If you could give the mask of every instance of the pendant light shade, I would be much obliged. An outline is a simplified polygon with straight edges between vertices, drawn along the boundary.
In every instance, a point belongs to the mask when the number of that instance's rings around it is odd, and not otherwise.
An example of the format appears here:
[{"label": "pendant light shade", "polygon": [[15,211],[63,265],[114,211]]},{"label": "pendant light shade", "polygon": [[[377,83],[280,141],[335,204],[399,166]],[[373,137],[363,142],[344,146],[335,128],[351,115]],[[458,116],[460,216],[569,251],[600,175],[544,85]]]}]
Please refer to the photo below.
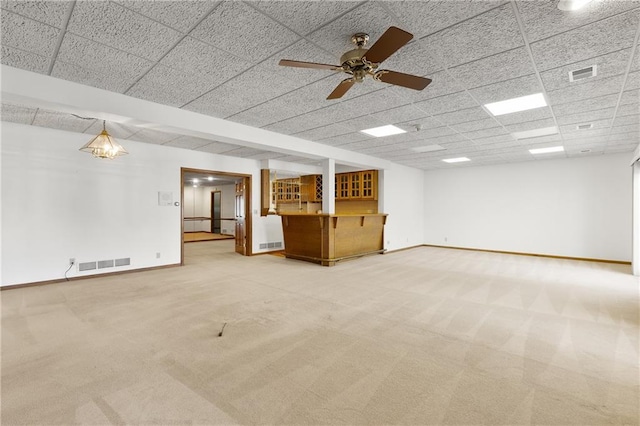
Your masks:
[{"label": "pendant light shade", "polygon": [[90,153],[97,158],[105,158],[112,159],[118,156],[129,154],[119,143],[118,144],[115,140],[106,130],[106,124],[103,120],[103,131],[91,140],[79,150]]}]

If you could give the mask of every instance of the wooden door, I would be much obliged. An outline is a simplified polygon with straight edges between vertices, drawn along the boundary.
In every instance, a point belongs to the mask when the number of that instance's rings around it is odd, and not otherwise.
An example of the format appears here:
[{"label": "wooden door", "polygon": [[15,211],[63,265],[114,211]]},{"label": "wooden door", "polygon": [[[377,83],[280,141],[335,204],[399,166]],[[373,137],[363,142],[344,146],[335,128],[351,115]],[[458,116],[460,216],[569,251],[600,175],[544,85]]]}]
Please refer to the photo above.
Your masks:
[{"label": "wooden door", "polygon": [[236,192],[235,199],[235,251],[243,255],[246,255],[246,239],[245,216],[245,178],[241,181],[236,183],[235,188]]}]

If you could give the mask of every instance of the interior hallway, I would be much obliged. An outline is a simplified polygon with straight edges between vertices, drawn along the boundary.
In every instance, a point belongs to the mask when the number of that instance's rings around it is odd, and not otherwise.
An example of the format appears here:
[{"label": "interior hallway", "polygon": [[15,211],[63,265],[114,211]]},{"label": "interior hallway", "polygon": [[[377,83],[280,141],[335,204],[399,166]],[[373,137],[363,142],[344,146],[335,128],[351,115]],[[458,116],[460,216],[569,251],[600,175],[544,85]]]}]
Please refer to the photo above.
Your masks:
[{"label": "interior hallway", "polygon": [[[2,424],[182,424],[186,423],[217,424],[570,424],[639,423],[639,287],[628,266],[424,247],[394,253],[367,257],[328,268],[273,256],[244,257],[233,253],[234,240],[185,244],[186,267],[126,274],[2,292]],[[223,337],[217,336],[226,321]]]}]

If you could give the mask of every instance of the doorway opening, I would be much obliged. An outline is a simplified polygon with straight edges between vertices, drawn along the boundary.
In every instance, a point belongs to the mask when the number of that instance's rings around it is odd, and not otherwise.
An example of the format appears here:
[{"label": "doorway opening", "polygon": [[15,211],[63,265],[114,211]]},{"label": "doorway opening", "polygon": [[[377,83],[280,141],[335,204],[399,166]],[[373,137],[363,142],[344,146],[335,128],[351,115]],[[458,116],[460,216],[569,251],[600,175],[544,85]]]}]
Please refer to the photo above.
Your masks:
[{"label": "doorway opening", "polygon": [[234,240],[234,252],[247,256],[252,254],[251,221],[251,175],[189,168],[181,168],[181,264],[184,265],[185,243],[189,244],[203,241]]}]

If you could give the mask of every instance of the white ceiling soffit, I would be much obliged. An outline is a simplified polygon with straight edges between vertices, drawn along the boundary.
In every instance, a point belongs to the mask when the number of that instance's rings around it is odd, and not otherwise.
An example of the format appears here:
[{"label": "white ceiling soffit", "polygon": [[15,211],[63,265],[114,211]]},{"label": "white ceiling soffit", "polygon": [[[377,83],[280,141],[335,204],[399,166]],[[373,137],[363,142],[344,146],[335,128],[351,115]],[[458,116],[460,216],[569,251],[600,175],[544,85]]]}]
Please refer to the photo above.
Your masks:
[{"label": "white ceiling soffit", "polygon": [[[422,169],[450,167],[441,161],[444,152],[470,158],[469,166],[531,160],[529,140],[516,140],[511,134],[555,125],[559,129],[558,144],[571,144],[564,157],[626,152],[631,155],[640,142],[640,54],[637,49],[640,30],[640,2],[633,0],[601,0],[591,2],[578,12],[560,11],[556,1],[431,1],[427,2],[269,1],[80,1],[2,1],[1,64],[59,79],[103,90],[114,103],[90,104],[67,94],[64,103],[47,94],[16,93],[2,73],[2,120],[81,131],[84,123],[56,116],[55,112],[87,112],[120,124],[121,137],[145,141],[159,141],[170,146],[263,160],[292,160],[314,165],[321,158],[332,157],[383,168],[390,161]],[[346,76],[329,71],[278,66],[280,58],[334,64],[351,47],[350,36],[358,31],[370,34],[371,44],[391,25],[412,33],[415,38],[383,63],[382,68],[431,78],[433,82],[422,92],[370,80],[355,85],[340,99],[329,101],[325,98]],[[482,105],[533,94],[542,93],[550,106],[493,118]],[[408,133],[375,139],[359,133],[362,129],[394,124]],[[596,65],[597,75],[571,83],[569,72]],[[417,153],[412,148],[436,144],[447,150]],[[575,123],[602,123],[597,127],[577,133]],[[135,112],[136,105],[154,106],[151,113]],[[210,127],[223,127],[222,134],[211,134]],[[150,131],[169,132],[163,139]],[[46,107],[33,100],[52,101]]]}]

